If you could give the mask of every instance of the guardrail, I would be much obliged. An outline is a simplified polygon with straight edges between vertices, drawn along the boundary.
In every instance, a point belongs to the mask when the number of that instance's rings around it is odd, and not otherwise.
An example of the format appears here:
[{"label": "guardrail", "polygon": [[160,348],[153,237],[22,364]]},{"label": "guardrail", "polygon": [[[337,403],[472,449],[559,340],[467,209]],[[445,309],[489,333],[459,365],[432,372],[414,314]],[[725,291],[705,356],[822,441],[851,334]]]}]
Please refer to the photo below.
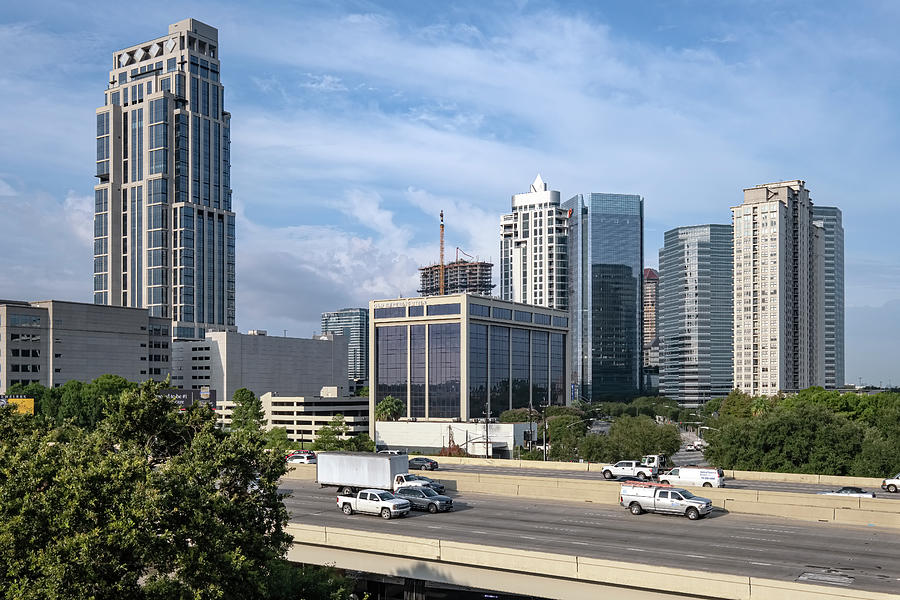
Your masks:
[{"label": "guardrail", "polygon": [[[729,512],[782,517],[811,521],[896,528],[900,528],[900,502],[875,498],[846,498],[808,494],[754,490],[731,489],[727,488],[697,488],[697,494],[710,499],[714,505]],[[428,474],[439,481],[449,490],[558,501],[591,502],[606,505],[618,505],[620,484],[612,481],[558,477],[535,477],[479,473],[451,472],[442,473],[438,471]],[[316,474],[315,465],[293,465],[286,478],[315,480]]]},{"label": "guardrail", "polygon": [[[509,548],[352,529],[289,523],[286,531],[294,537],[294,544],[288,552],[288,559],[298,563],[323,564],[387,575],[421,578],[511,593],[538,594],[543,597],[563,599],[574,597],[657,598],[695,598],[739,600],[782,600],[787,598],[833,600],[886,600],[897,597],[889,594],[711,572],[663,567],[657,565],[614,561],[587,557]],[[338,554],[329,554],[326,550],[336,550]]]}]

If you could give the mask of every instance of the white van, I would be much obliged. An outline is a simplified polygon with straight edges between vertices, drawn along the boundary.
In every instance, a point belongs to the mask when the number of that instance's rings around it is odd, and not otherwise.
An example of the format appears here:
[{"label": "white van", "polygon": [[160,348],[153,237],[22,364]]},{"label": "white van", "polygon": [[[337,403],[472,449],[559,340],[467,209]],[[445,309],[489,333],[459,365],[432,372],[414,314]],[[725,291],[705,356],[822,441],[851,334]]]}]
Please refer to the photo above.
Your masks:
[{"label": "white van", "polygon": [[689,466],[683,466],[674,468],[667,472],[659,475],[659,482],[675,485],[680,485],[710,487],[725,487],[725,480],[724,473],[722,469]]}]

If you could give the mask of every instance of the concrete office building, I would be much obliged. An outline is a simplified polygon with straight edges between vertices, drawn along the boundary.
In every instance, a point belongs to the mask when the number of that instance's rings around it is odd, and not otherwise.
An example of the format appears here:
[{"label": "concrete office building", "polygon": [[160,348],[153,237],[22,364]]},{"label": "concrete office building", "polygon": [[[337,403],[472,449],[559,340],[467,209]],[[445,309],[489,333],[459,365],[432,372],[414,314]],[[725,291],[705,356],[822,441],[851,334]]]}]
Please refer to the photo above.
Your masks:
[{"label": "concrete office building", "polygon": [[710,399],[725,397],[733,388],[733,324],[732,229],[730,225],[711,224],[676,228],[665,233],[664,246],[659,253],[659,354],[660,394],[676,401],[684,408],[697,408]]},{"label": "concrete office building", "polygon": [[347,340],[348,350],[348,373],[350,380],[354,382],[354,389],[366,385],[368,378],[369,324],[369,311],[365,308],[346,308],[338,311],[324,312],[321,316],[321,332],[342,335]]},{"label": "concrete office building", "polygon": [[575,196],[563,204],[569,215],[569,305],[572,318],[571,329],[572,379],[580,385],[581,397],[592,401],[611,400],[624,400],[641,394],[643,386],[642,368],[643,324],[642,311],[643,245],[643,198],[638,195],[593,193]]},{"label": "concrete office building", "polygon": [[150,317],[147,310],[54,300],[30,302],[0,300],[0,394],[5,394],[11,385],[37,383],[46,387],[58,387],[71,380],[89,382],[105,374],[119,375],[135,383],[150,379],[163,381],[170,373],[170,320]]},{"label": "concrete office building", "polygon": [[318,395],[312,396],[287,396],[268,392],[260,397],[267,429],[282,427],[286,429],[288,438],[292,441],[301,443],[302,447],[316,440],[322,427],[328,425],[335,415],[342,414],[347,428],[347,437],[369,432],[369,397],[347,396],[340,396],[336,387],[323,387]]},{"label": "concrete office building", "polygon": [[512,213],[501,217],[500,269],[500,297],[505,300],[564,310],[568,309],[567,287],[568,277],[566,211],[560,207],[560,192],[551,190],[538,174],[527,193],[512,195]]},{"label": "concrete office building", "polygon": [[[463,422],[497,416],[505,410],[532,406],[537,410],[542,404],[563,405],[568,403],[567,354],[568,316],[564,311],[526,305],[468,294],[371,301],[370,338],[370,408],[374,413],[375,405],[389,395],[399,399],[406,408],[401,420],[418,421]],[[372,421],[371,434],[375,440],[376,422]]]},{"label": "concrete office building", "polygon": [[252,331],[248,334],[233,332],[207,332],[204,340],[173,341],[172,366],[172,386],[184,389],[202,389],[207,387],[216,393],[219,416],[225,426],[230,425],[234,391],[246,387],[258,396],[269,392],[285,396],[317,396],[323,387],[335,387],[339,396],[348,395],[347,346],[345,336],[326,334],[309,339],[269,336],[263,331]]},{"label": "concrete office building", "polygon": [[824,386],[829,389],[842,388],[845,384],[845,317],[844,260],[844,232],[842,224],[842,211],[835,207],[813,206],[813,218],[815,223],[822,228],[824,235],[824,253],[823,258],[824,316],[823,320],[824,332],[823,344],[824,358]]},{"label": "concrete office building", "polygon": [[170,25],[167,35],[114,52],[102,107],[96,109],[97,143],[94,232],[94,304],[148,309],[151,316],[170,319],[174,338],[201,339],[208,330],[235,330],[235,218],[231,208],[230,163],[230,114],[224,110],[224,92],[221,80],[217,30],[192,18]]},{"label": "concrete office building", "polygon": [[824,384],[823,269],[824,237],[822,228],[814,223],[812,201],[803,181],[795,180],[760,185],[744,190],[744,203],[732,208],[734,261],[734,387],[752,395],[774,395],[781,391],[791,391]]},{"label": "concrete office building", "polygon": [[442,270],[440,263],[420,268],[420,288],[418,292],[423,296],[440,295],[441,272],[443,271],[444,289],[444,295],[470,292],[471,293],[490,296],[494,285],[492,281],[492,263],[481,261],[469,261],[457,259],[456,261],[444,265]]}]

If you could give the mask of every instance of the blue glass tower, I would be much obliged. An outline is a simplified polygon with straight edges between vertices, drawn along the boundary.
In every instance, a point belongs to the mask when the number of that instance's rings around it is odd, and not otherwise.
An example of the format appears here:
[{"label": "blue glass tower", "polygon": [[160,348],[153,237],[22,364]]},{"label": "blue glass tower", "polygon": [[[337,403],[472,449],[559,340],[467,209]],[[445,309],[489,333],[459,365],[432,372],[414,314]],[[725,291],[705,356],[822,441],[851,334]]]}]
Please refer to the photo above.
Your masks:
[{"label": "blue glass tower", "polygon": [[642,309],[643,233],[643,198],[637,195],[591,193],[575,196],[562,205],[569,210],[569,304],[571,316],[570,334],[572,358],[572,381],[580,383],[580,396],[591,401],[623,400],[639,395],[642,390]]}]

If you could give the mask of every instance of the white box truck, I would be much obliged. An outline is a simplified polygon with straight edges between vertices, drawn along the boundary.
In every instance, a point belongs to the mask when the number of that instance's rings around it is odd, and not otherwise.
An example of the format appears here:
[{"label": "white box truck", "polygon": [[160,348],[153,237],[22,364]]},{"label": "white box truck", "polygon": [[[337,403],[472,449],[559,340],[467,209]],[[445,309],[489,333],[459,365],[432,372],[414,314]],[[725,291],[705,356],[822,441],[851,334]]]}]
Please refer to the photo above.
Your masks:
[{"label": "white box truck", "polygon": [[395,491],[401,487],[422,486],[428,485],[426,481],[412,478],[408,472],[408,456],[358,452],[319,452],[317,456],[317,482],[323,487],[337,487],[341,495],[354,495],[359,491],[365,489],[376,489]]}]

